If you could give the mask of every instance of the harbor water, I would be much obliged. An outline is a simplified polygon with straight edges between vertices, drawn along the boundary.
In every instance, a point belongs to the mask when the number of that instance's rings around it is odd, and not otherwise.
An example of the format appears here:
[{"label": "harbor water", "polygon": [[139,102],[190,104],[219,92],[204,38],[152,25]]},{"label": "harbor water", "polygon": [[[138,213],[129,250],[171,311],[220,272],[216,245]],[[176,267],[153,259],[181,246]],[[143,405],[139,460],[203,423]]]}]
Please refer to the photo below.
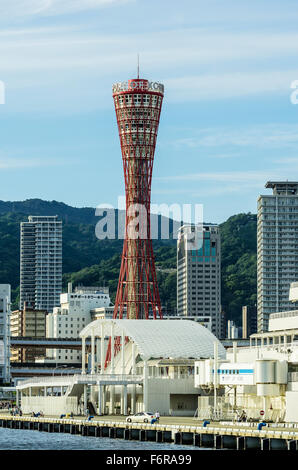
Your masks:
[{"label": "harbor water", "polygon": [[130,441],[119,439],[102,438],[90,437],[60,433],[50,433],[27,430],[18,430],[14,429],[0,428],[0,450],[105,450],[109,451],[126,450],[174,450],[203,450],[193,446],[188,445],[162,444],[162,443]]}]

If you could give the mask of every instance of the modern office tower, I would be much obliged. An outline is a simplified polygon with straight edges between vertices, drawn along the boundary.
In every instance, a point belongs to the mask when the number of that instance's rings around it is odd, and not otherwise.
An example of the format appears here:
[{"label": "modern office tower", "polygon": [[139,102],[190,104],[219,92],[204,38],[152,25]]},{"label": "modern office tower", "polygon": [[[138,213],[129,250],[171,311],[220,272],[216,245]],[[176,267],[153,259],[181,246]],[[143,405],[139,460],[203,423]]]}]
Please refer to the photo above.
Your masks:
[{"label": "modern office tower", "polygon": [[268,181],[264,187],[274,190],[272,195],[259,195],[258,202],[257,245],[258,245],[257,264],[258,297],[257,302],[258,332],[264,332],[268,330],[269,317],[270,313],[292,310],[297,308],[297,303],[289,302],[289,293],[290,283],[298,280],[298,182],[276,182]]},{"label": "modern office tower", "polygon": [[242,338],[245,339],[249,338],[249,336],[257,332],[257,310],[256,306],[249,306],[247,305],[242,307]]},{"label": "modern office tower", "polygon": [[[25,301],[23,310],[16,310],[11,312],[10,321],[10,331],[12,337],[21,337],[42,338],[46,337],[46,310],[36,310],[27,306]],[[45,356],[46,352],[45,348],[28,347],[24,348],[11,348],[11,362],[34,362],[36,357]]]},{"label": "modern office tower", "polygon": [[[60,295],[60,306],[53,309],[53,313],[48,314],[46,320],[46,336],[50,338],[79,338],[79,334],[84,327],[94,319],[94,311],[103,308],[108,308],[110,304],[109,288],[105,287],[77,287],[73,293],[71,284],[68,285],[68,293],[64,293]],[[57,363],[81,363],[81,350],[67,349],[47,349],[47,361]]]},{"label": "modern office tower", "polygon": [[221,300],[221,256],[219,227],[216,225],[205,225],[202,227],[196,227],[192,225],[184,225],[179,230],[177,244],[177,311],[178,315],[189,316],[198,316],[203,323],[211,318],[212,327],[212,331],[217,337],[221,337],[222,329]]},{"label": "modern office tower", "polygon": [[22,310],[25,301],[27,306],[39,310],[52,311],[53,307],[59,305],[59,297],[62,290],[62,222],[58,220],[58,216],[28,216],[28,222],[21,222],[21,245],[20,268],[20,310]]},{"label": "modern office tower", "polygon": [[0,384],[6,384],[10,383],[10,330],[9,325],[10,319],[11,297],[11,286],[8,284],[0,284]]},{"label": "modern office tower", "polygon": [[118,83],[113,86],[113,94],[123,161],[126,197],[126,212],[125,235],[118,286],[115,303],[114,318],[122,318],[125,311],[125,316],[130,319],[144,319],[162,317],[160,299],[158,290],[150,228],[150,206],[152,173],[156,141],[164,91],[164,85],[137,78],[123,83]]}]

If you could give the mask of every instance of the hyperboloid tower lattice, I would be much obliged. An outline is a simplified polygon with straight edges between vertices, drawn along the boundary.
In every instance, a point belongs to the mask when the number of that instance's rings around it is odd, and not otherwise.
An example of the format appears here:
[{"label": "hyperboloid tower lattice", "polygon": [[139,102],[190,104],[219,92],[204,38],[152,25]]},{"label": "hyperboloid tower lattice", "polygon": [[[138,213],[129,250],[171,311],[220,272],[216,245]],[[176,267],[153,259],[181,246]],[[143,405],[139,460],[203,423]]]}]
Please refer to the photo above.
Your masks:
[{"label": "hyperboloid tower lattice", "polygon": [[118,83],[113,86],[113,94],[122,154],[125,181],[126,205],[125,234],[121,265],[113,318],[143,319],[154,318],[162,318],[160,299],[156,278],[156,274],[150,228],[150,208],[152,175],[154,156],[159,122],[164,92],[164,88],[162,84],[138,78],[122,83]]}]

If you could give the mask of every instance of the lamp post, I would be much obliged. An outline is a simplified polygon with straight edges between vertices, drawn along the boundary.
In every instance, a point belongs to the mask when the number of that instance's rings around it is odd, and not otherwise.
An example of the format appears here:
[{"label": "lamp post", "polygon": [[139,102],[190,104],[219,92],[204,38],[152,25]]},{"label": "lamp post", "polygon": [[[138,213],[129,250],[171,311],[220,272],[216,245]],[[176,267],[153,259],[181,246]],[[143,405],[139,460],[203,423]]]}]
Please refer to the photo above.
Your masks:
[{"label": "lamp post", "polygon": [[[60,368],[65,368],[68,366],[64,364],[65,365],[59,365],[58,367],[56,363],[56,366],[53,372],[52,376],[54,376],[55,371]],[[62,377],[62,373],[61,371],[61,375]]]}]

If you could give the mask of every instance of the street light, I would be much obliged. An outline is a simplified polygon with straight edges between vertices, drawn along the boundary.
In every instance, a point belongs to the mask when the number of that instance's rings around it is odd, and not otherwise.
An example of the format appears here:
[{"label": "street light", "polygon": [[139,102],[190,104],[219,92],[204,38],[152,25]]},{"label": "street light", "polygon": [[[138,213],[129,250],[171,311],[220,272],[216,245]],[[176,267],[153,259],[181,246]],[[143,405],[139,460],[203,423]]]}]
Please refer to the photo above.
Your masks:
[{"label": "street light", "polygon": [[[52,376],[54,376],[55,370],[59,369],[60,368],[64,368],[68,366],[66,365],[58,365],[60,366],[56,366],[53,372]],[[62,376],[62,371],[61,374]]]}]

